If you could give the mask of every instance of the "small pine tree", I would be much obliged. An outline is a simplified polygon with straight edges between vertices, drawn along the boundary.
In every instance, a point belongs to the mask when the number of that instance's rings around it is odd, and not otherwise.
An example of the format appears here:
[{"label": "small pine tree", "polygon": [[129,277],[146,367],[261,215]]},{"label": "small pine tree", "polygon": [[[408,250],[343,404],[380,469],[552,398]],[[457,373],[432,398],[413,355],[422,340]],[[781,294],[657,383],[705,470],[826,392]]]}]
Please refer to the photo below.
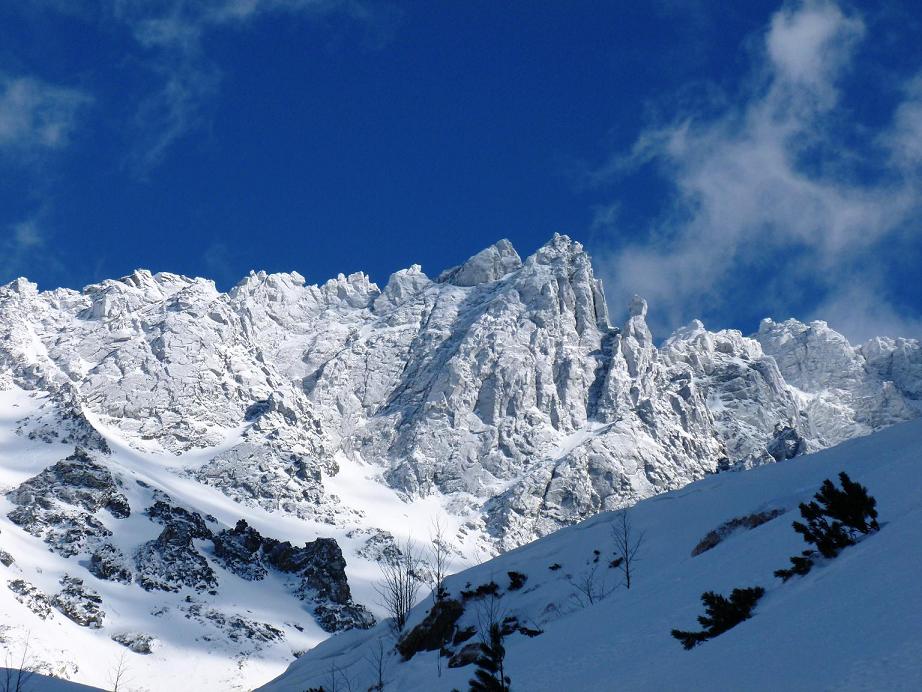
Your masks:
[{"label": "small pine tree", "polygon": [[503,644],[503,635],[499,624],[493,621],[489,628],[489,641],[480,643],[481,654],[476,661],[477,669],[474,677],[469,682],[471,692],[509,692],[511,680],[505,674],[503,666],[505,651]]},{"label": "small pine tree", "polygon": [[707,640],[720,635],[745,620],[751,617],[752,609],[764,594],[764,589],[760,587],[751,587],[740,589],[734,589],[728,599],[714,592],[706,592],[702,594],[701,599],[706,611],[706,615],[698,616],[698,621],[705,630],[697,632],[684,631],[675,629],[671,631],[671,635],[682,643],[683,647],[688,650]]},{"label": "small pine tree", "polygon": [[784,583],[795,576],[803,576],[809,573],[813,565],[813,557],[817,551],[807,550],[802,552],[802,556],[793,556],[788,559],[792,562],[792,567],[785,569],[779,569],[774,572],[774,576],[781,578]]},{"label": "small pine tree", "polygon": [[793,567],[776,571],[775,575],[785,581],[796,575],[806,575],[813,566],[813,557],[818,553],[828,559],[834,558],[846,547],[854,545],[858,536],[878,531],[880,527],[877,521],[876,499],[868,494],[867,488],[852,481],[844,471],[839,473],[842,491],[835,487],[831,480],[826,479],[810,503],[801,503],[799,507],[801,515],[806,523],[795,521],[793,527],[797,533],[801,534],[807,543],[816,546],[816,550],[806,550],[799,556],[790,558]]}]

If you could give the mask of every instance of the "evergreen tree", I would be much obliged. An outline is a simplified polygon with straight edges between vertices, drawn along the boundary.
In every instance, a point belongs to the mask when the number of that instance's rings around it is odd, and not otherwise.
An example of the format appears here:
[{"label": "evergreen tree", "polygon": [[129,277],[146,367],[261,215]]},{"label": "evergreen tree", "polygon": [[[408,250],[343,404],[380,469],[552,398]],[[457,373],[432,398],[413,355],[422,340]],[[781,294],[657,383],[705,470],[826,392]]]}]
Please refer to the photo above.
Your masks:
[{"label": "evergreen tree", "polygon": [[801,503],[799,507],[801,515],[806,523],[795,521],[793,527],[797,533],[801,534],[807,543],[816,546],[816,550],[806,550],[799,556],[790,558],[793,567],[776,571],[775,575],[785,581],[796,575],[808,574],[813,565],[813,557],[818,553],[828,559],[836,557],[842,549],[855,544],[857,536],[878,531],[880,527],[877,521],[876,499],[870,496],[865,487],[852,481],[844,471],[838,475],[843,489],[836,488],[830,479],[826,479],[810,503]]},{"label": "evergreen tree", "polygon": [[683,631],[675,629],[671,631],[671,635],[680,641],[685,649],[690,649],[707,640],[720,635],[745,620],[750,618],[752,610],[755,605],[764,594],[764,589],[760,587],[750,587],[742,589],[734,589],[728,599],[714,592],[706,592],[702,594],[701,599],[706,611],[706,615],[698,616],[698,620],[704,629],[698,632]]},{"label": "evergreen tree", "polygon": [[499,624],[493,621],[489,628],[489,641],[480,643],[481,654],[476,661],[477,669],[474,677],[469,682],[471,692],[509,692],[511,680],[504,672],[503,664],[505,653],[503,642],[503,635]]}]

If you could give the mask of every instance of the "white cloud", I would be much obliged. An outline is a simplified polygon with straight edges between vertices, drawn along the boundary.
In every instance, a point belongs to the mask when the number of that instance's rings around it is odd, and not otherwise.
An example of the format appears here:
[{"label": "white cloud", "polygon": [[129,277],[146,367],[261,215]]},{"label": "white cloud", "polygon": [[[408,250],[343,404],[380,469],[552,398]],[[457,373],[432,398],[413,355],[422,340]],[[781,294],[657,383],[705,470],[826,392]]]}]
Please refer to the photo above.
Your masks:
[{"label": "white cloud", "polygon": [[5,238],[0,244],[0,282],[4,283],[12,279],[29,265],[30,261],[35,259],[37,253],[41,252],[46,241],[46,236],[40,223],[40,215],[10,225],[4,234]]},{"label": "white cloud", "polygon": [[67,144],[75,127],[80,110],[91,102],[90,97],[81,90],[57,86],[28,76],[12,77],[0,75],[0,151],[28,153],[44,150],[60,149]]},{"label": "white cloud", "polygon": [[771,26],[766,38],[767,53],[779,77],[784,81],[808,84],[815,88],[825,88],[834,76],[834,71],[847,63],[854,45],[864,34],[864,25],[860,20],[846,16],[834,4],[814,2],[800,7],[790,6],[781,10],[772,17]]},{"label": "white cloud", "polygon": [[[826,1],[789,5],[774,15],[764,36],[758,68],[740,102],[713,115],[683,114],[668,125],[643,131],[629,155],[616,157],[603,170],[620,174],[652,161],[675,188],[675,202],[644,242],[623,246],[602,261],[610,298],[619,306],[634,292],[647,296],[661,328],[671,328],[750,291],[753,272],[775,261],[783,278],[765,287],[761,297],[767,308],[782,311],[803,296],[807,283],[822,289],[815,302],[848,307],[841,287],[865,278],[863,264],[874,263],[872,248],[899,233],[920,208],[918,180],[922,126],[922,88],[911,84],[888,129],[858,150],[839,134],[839,84],[866,29],[862,21]],[[853,163],[863,161],[870,147],[881,161],[898,161],[892,172],[869,185],[855,174]]]},{"label": "white cloud", "polygon": [[174,144],[186,134],[207,122],[209,105],[218,90],[222,71],[208,56],[203,47],[203,39],[210,32],[224,28],[241,28],[258,17],[272,13],[308,16],[340,11],[362,22],[372,22],[377,15],[361,3],[343,0],[173,0],[152,3],[145,0],[113,0],[113,18],[127,29],[144,53],[143,63],[157,76],[160,86],[140,103],[136,115],[137,145],[131,157],[132,164],[142,174],[159,163]]},{"label": "white cloud", "polygon": [[862,343],[875,336],[905,336],[917,338],[922,336],[922,318],[907,316],[879,297],[884,293],[884,288],[878,285],[863,283],[844,286],[819,305],[807,318],[825,320],[832,328],[847,335],[852,343]]}]

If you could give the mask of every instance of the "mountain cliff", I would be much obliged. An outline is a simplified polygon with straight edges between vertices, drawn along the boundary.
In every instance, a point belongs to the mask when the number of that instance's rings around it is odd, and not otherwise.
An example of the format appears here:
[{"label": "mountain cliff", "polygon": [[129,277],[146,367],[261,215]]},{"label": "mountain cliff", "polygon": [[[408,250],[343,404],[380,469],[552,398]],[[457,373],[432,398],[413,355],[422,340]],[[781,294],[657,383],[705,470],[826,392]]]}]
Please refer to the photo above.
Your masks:
[{"label": "mountain cliff", "polygon": [[[730,329],[711,333],[697,320],[657,344],[646,323],[647,304],[635,297],[623,324],[613,325],[602,286],[582,245],[559,234],[525,261],[503,240],[432,279],[417,265],[393,274],[382,290],[361,272],[310,286],[301,275],[252,273],[225,294],[208,280],[142,270],[82,289],[42,291],[23,278],[0,288],[0,395],[2,399],[0,546],[11,556],[9,608],[50,599],[64,579],[82,579],[87,603],[99,591],[103,605],[143,601],[146,593],[176,594],[171,616],[149,604],[131,618],[135,624],[174,618],[157,636],[167,645],[176,627],[175,652],[192,641],[223,641],[225,654],[252,662],[252,680],[336,630],[370,625],[376,560],[410,533],[423,540],[433,518],[446,522],[456,547],[455,568],[508,550],[604,511],[624,507],[717,472],[737,471],[793,458],[921,415],[922,350],[915,340],[878,338],[856,347],[822,322],[764,321],[752,337]],[[272,591],[273,606],[253,618],[257,589]],[[131,636],[126,618],[111,614],[118,636]],[[257,646],[242,647],[240,632],[253,632]],[[36,558],[38,548],[53,550],[54,560]],[[225,683],[246,686],[246,676]]]}]

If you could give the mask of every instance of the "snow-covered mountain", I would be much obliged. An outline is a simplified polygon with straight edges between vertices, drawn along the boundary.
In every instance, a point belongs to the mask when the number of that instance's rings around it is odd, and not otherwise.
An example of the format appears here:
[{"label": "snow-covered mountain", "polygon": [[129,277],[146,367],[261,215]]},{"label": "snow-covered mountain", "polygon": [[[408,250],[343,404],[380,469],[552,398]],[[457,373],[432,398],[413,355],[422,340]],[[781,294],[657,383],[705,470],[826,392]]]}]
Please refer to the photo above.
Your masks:
[{"label": "snow-covered mountain", "polygon": [[208,280],[141,271],[83,289],[42,291],[22,278],[0,289],[0,547],[9,559],[0,560],[0,609],[12,629],[8,642],[31,630],[34,649],[55,671],[92,684],[105,684],[108,664],[129,646],[135,669],[152,690],[192,681],[200,688],[243,689],[266,678],[333,631],[371,625],[378,559],[408,535],[424,539],[434,518],[444,522],[457,549],[452,566],[458,569],[590,517],[688,484],[716,471],[745,469],[815,451],[921,415],[922,349],[915,340],[880,338],[855,348],[823,322],[765,321],[751,338],[734,331],[709,332],[697,321],[657,345],[645,322],[647,303],[636,297],[623,326],[612,326],[601,285],[581,244],[557,235],[525,261],[503,240],[432,280],[417,266],[394,273],[382,291],[362,273],[309,286],[299,274],[252,274],[224,294]]},{"label": "snow-covered mountain", "polygon": [[[626,512],[633,537],[643,534],[628,590],[622,572],[609,563],[618,552],[612,534],[621,531],[617,513],[604,513],[448,578],[445,598],[435,618],[432,598],[427,598],[412,613],[398,648],[389,622],[329,639],[292,664],[287,672],[261,689],[267,692],[299,692],[308,688],[369,690],[383,679],[384,690],[419,691],[466,689],[476,667],[471,661],[485,622],[501,622],[506,635],[504,669],[513,690],[595,692],[599,690],[888,690],[908,692],[922,689],[922,586],[917,573],[922,547],[922,497],[918,492],[922,458],[922,421],[913,421],[825,450],[802,461],[767,466],[742,474],[721,474],[639,503]],[[772,574],[806,546],[792,527],[799,503],[808,501],[827,477],[836,481],[841,470],[866,487],[877,502],[882,528],[801,576],[784,583]],[[670,635],[671,629],[694,630],[705,590],[727,595],[734,589],[755,586],[766,589],[751,618],[688,652]],[[440,653],[437,649],[443,635],[449,640]]]}]

